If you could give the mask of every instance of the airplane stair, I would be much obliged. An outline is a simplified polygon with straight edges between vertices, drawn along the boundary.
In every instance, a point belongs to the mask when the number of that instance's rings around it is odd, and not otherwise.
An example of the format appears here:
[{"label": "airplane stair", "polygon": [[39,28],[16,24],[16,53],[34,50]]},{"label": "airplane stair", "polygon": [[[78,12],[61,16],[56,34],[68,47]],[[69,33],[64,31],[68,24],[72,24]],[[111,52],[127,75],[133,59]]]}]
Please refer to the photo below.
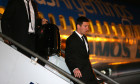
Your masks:
[{"label": "airplane stair", "polygon": [[13,48],[6,44],[1,41],[0,42],[0,84],[69,84],[71,83],[69,79],[65,77],[63,77],[59,75],[58,76],[58,72],[52,69],[50,68],[52,67],[46,66],[44,67],[27,57],[22,54]]}]

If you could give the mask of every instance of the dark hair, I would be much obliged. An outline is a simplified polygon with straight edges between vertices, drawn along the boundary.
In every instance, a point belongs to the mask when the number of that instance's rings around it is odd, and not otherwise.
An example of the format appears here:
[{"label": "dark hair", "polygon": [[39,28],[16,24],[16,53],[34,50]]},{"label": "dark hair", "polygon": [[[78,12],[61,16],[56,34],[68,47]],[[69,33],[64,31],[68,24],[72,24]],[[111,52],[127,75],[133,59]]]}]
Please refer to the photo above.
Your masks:
[{"label": "dark hair", "polygon": [[76,25],[78,24],[81,25],[84,23],[82,22],[89,22],[89,19],[83,16],[81,16],[77,18]]}]

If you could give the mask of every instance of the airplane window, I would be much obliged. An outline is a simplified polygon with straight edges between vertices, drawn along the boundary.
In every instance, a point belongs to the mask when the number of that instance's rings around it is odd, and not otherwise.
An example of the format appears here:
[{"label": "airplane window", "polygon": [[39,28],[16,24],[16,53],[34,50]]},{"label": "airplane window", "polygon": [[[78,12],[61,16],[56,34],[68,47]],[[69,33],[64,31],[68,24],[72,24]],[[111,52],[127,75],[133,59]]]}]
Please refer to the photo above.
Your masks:
[{"label": "airplane window", "polygon": [[3,14],[5,10],[4,7],[0,6],[0,21],[1,19]]},{"label": "airplane window", "polygon": [[70,16],[69,19],[71,27],[73,30],[76,30],[76,27],[74,18]]},{"label": "airplane window", "polygon": [[125,27],[126,36],[129,37],[131,37],[131,34],[130,27],[131,26],[127,25]]},{"label": "airplane window", "polygon": [[49,22],[53,24],[56,24],[55,18],[53,14],[49,13],[48,15],[49,19]]},{"label": "airplane window", "polygon": [[101,34],[103,34],[100,22],[97,20],[96,19],[96,24],[98,29],[98,33]]},{"label": "airplane window", "polygon": [[122,36],[122,33],[123,29],[122,31],[120,27],[122,27],[118,24],[119,25],[115,25],[117,34],[118,36]]},{"label": "airplane window", "polygon": [[105,21],[104,20],[104,25],[106,29],[106,34],[109,35],[110,35],[110,32],[108,23]]},{"label": "airplane window", "polygon": [[111,27],[114,34],[116,37],[118,34],[116,28],[115,23],[111,23]]},{"label": "airplane window", "polygon": [[121,24],[118,25],[121,31],[121,36],[124,37],[125,37],[125,34],[123,28]]},{"label": "airplane window", "polygon": [[43,13],[39,12],[38,11],[39,18],[42,18],[40,19],[44,18],[44,17]]},{"label": "airplane window", "polygon": [[140,37],[139,35],[139,31],[138,28],[139,30],[138,25],[135,25],[133,26],[135,37],[138,38]]},{"label": "airplane window", "polygon": [[64,17],[62,16],[64,15],[59,15],[59,18],[61,26],[65,31],[66,29],[66,22]]},{"label": "airplane window", "polygon": [[93,24],[91,20],[89,20],[90,25],[89,26],[89,31],[92,33],[94,33],[94,29]]}]

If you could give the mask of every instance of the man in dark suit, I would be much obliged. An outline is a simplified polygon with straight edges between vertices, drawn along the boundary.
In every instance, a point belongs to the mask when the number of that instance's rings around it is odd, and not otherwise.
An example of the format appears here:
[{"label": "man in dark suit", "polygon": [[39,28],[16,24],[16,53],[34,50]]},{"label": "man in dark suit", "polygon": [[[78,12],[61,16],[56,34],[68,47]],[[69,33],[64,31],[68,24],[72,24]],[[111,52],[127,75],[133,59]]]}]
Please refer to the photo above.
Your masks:
[{"label": "man in dark suit", "polygon": [[[1,23],[2,27],[2,33],[8,36],[22,45],[29,49],[33,51],[35,51],[35,43],[36,29],[43,24],[46,24],[47,19],[39,19],[38,15],[38,11],[36,3],[32,0],[9,0],[9,1],[6,8],[4,13],[2,17]],[[18,49],[18,50],[26,55],[30,55],[29,54],[19,48]],[[4,41],[10,44],[9,41],[6,40]]]},{"label": "man in dark suit", "polygon": [[[78,18],[76,24],[76,31],[73,32],[72,35],[69,36],[66,42],[66,43],[65,60],[67,65],[70,70],[72,74],[72,75],[81,80],[85,83],[88,84],[98,84],[97,81],[96,77],[92,69],[91,64],[89,58],[89,50],[88,43],[87,39],[85,35],[86,33],[89,29],[89,21],[86,17],[82,16]],[[76,83],[74,82],[74,84],[78,84]]]}]

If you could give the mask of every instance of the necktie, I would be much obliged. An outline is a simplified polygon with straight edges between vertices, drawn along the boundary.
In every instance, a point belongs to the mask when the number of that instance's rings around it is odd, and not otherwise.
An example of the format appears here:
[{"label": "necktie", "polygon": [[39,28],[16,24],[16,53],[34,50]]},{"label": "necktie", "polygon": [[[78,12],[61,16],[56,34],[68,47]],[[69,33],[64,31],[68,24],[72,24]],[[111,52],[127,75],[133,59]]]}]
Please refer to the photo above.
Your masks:
[{"label": "necktie", "polygon": [[31,17],[30,12],[29,1],[30,0],[27,0],[28,11],[28,15],[29,19],[28,17],[29,21],[30,23],[31,21]]},{"label": "necktie", "polygon": [[84,36],[82,36],[82,40],[85,45],[85,43]]},{"label": "necktie", "polygon": [[80,37],[82,38],[83,43],[86,48],[86,49],[88,53],[88,46],[86,42],[85,44],[85,40],[84,36]]}]

